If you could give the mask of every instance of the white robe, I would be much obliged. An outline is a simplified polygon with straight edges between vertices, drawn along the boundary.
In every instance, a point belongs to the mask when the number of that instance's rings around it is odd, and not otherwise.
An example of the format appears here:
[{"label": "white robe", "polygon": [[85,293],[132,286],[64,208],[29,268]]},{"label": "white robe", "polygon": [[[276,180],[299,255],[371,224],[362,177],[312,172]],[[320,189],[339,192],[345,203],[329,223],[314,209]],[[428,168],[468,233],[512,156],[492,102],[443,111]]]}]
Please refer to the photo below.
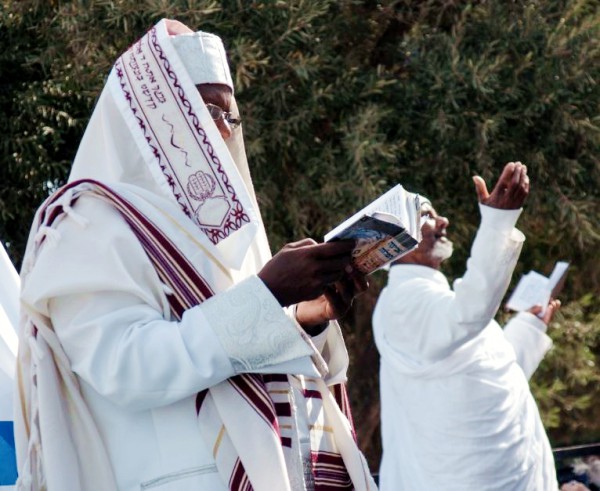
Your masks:
[{"label": "white robe", "polygon": [[[43,248],[23,287],[22,300],[26,309],[47,314],[78,378],[84,398],[98,427],[120,490],[137,490],[151,484],[160,490],[162,481],[170,483],[163,489],[226,489],[217,473],[212,454],[199,432],[195,408],[195,394],[238,373],[292,373],[321,377],[310,358],[314,353],[299,334],[296,327],[259,279],[254,276],[260,257],[257,250],[249,254],[241,271],[231,270],[236,286],[187,311],[180,322],[171,321],[164,288],[141,246],[127,225],[112,207],[94,199],[81,197],[72,210],[89,221],[84,227],[68,217],[56,228],[55,243]],[[185,233],[165,221],[160,224],[213,286],[225,281],[221,269],[212,265]],[[327,382],[344,380],[348,357],[335,326],[328,335],[333,364]],[[288,348],[284,351],[273,351],[280,344]]]},{"label": "white robe", "polygon": [[[216,294],[185,312],[180,322],[172,317],[167,298],[170,288],[163,284],[138,239],[114,207],[84,194],[73,205],[67,194],[60,199],[65,214],[49,228],[44,224],[30,236],[23,268],[22,311],[19,393],[23,395],[15,421],[21,487],[29,489],[45,478],[49,490],[86,489],[217,491],[228,489],[214,459],[219,442],[232,440],[255,489],[271,491],[270,478],[288,476],[291,489],[299,489],[304,479],[299,447],[295,462],[247,438],[248,421],[238,415],[252,411],[250,404],[224,407],[230,425],[210,427],[205,434],[206,421],[225,421],[210,414],[215,399],[232,393],[225,380],[239,373],[289,374],[290,386],[301,389],[303,377],[313,377],[323,393],[322,410],[310,415],[311,422],[331,421],[332,431],[322,431],[323,439],[333,438],[357,489],[372,489],[367,469],[347,422],[325,386],[345,381],[348,356],[336,322],[312,342],[256,275],[271,255],[249,175],[240,127],[225,143],[172,46],[169,35],[187,30],[181,24],[163,20],[118,60],[99,99],[76,156],[69,180],[94,179],[103,182],[129,201],[158,227],[181,251]],[[227,221],[214,223],[221,233],[214,241],[192,208],[192,178],[204,175],[227,195],[232,210],[246,215],[248,223],[228,229]],[[298,438],[304,450],[308,408],[292,407]],[[211,387],[202,407],[200,424],[195,412],[196,393]],[[219,457],[237,455],[219,449]],[[296,396],[296,406],[310,403]],[[33,337],[32,321],[38,329]]]},{"label": "white robe", "polygon": [[513,227],[520,212],[500,211],[481,205],[482,221],[467,264],[467,272],[451,289],[444,275],[439,271],[419,265],[397,265],[391,268],[387,287],[383,291],[374,312],[373,324],[377,346],[381,356],[380,383],[381,389],[383,457],[380,470],[380,488],[385,491],[455,490],[459,491],[552,491],[558,489],[551,450],[537,407],[528,387],[528,379],[551,345],[543,323],[532,314],[522,313],[513,318],[503,330],[493,319],[508,285],[524,239],[523,235]]}]

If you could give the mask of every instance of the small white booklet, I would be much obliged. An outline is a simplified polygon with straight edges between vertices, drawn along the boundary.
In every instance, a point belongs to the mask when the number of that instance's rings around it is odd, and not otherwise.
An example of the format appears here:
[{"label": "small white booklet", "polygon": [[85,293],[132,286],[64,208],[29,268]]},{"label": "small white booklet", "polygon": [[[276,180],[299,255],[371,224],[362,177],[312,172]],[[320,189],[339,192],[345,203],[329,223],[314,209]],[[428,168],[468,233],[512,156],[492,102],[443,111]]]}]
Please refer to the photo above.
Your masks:
[{"label": "small white booklet", "polygon": [[355,239],[357,243],[353,253],[353,266],[364,274],[371,273],[414,249],[421,240],[421,223],[420,200],[418,195],[405,190],[402,185],[398,184],[342,223],[325,235],[324,240],[328,242],[334,240]]},{"label": "small white booklet", "polygon": [[556,263],[550,278],[546,277],[534,271],[531,271],[523,275],[506,304],[506,308],[515,311],[526,311],[536,305],[542,306],[542,311],[539,315],[543,315],[550,299],[556,297],[561,291],[565,281],[569,263],[562,261]]}]

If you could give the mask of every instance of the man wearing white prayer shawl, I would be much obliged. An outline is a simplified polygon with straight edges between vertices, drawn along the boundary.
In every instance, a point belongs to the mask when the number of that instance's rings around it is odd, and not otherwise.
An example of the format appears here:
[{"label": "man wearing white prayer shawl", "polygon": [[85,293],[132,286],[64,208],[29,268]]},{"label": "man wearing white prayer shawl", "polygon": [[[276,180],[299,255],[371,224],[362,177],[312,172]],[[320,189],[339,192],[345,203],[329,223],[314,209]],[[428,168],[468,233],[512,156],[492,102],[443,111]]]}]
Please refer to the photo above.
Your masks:
[{"label": "man wearing white prayer shawl", "polygon": [[355,440],[344,384],[349,360],[336,319],[348,306],[353,296],[366,288],[366,281],[349,267],[351,243],[319,244],[307,239],[288,245],[271,259],[247,164],[233,86],[222,41],[211,33],[195,33],[177,21],[162,20],[117,60],[90,120],[73,165],[68,184],[52,195],[36,213],[22,271],[20,345],[17,373],[19,398],[15,421],[20,490],[247,490],[264,491],[349,489],[368,490],[376,489]]},{"label": "man wearing white prayer shawl", "polygon": [[543,319],[529,312],[517,314],[503,329],[493,319],[507,288],[524,240],[523,234],[514,227],[530,187],[525,165],[518,163],[507,163],[491,195],[479,175],[474,178],[480,205],[481,223],[472,247],[465,275],[451,286],[440,270],[441,263],[452,255],[452,244],[445,235],[449,222],[426,201],[423,207],[422,243],[391,267],[387,285],[380,295],[373,316],[374,338],[381,357],[380,382],[383,455],[380,470],[380,489],[399,491],[555,491],[558,487],[552,453],[536,404],[529,389],[528,380],[551,345],[551,341],[545,333],[547,324],[560,303],[551,300]]}]

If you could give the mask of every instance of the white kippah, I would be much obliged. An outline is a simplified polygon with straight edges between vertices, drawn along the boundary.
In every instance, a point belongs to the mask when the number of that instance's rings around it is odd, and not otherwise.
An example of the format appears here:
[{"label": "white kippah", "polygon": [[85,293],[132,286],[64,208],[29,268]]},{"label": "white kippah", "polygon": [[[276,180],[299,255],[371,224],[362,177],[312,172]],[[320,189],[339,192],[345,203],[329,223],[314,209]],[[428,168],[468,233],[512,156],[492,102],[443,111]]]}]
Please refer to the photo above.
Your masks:
[{"label": "white kippah", "polygon": [[198,31],[198,32],[181,34],[171,37],[171,41],[195,85],[202,84],[223,84],[229,86],[233,92],[233,84],[223,44],[220,38],[214,34]]},{"label": "white kippah", "polygon": [[432,204],[430,200],[426,197],[422,195],[418,195],[419,197],[420,206],[422,206],[425,204],[429,204],[431,207],[432,205]]}]

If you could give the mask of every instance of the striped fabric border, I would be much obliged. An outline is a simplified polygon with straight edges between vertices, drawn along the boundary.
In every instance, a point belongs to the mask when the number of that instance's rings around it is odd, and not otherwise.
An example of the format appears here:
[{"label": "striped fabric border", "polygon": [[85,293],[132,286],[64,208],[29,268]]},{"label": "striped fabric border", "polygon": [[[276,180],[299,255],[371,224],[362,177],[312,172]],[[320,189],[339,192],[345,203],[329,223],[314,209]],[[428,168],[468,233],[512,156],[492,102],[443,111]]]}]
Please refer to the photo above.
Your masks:
[{"label": "striped fabric border", "polygon": [[291,396],[291,387],[289,383],[287,375],[281,374],[268,374],[262,376],[266,389],[271,400],[273,401],[276,415],[279,426],[281,442],[282,446],[291,450],[296,429],[292,411]]},{"label": "striped fabric border", "polygon": [[343,382],[339,384],[336,384],[331,387],[334,397],[343,414],[346,416],[350,424],[351,429],[354,440],[357,441],[354,423],[351,411],[351,408],[348,395],[346,386]]},{"label": "striped fabric border", "polygon": [[[111,204],[120,212],[142,245],[162,281],[171,288],[173,294],[167,296],[174,316],[179,320],[187,309],[198,305],[215,294],[213,290],[171,240],[133,205],[105,184],[91,179],[83,179],[68,184],[57,191],[47,202],[40,214],[39,226],[51,226],[64,211],[59,201],[69,190],[74,189],[71,205],[83,194],[90,193]],[[289,386],[286,374],[263,375],[253,374],[241,374],[227,380],[279,437],[284,447],[291,447],[292,438],[286,434],[292,425],[292,410],[289,400]],[[352,489],[352,485],[341,456],[334,452],[312,452],[312,462],[315,479],[315,491]],[[254,491],[241,461],[238,457],[232,472],[229,484],[230,491]],[[350,422],[355,436],[345,384],[339,384],[332,387],[335,399]],[[198,393],[196,400],[196,410],[198,415],[208,390]],[[320,391],[307,389],[304,394],[305,398],[321,399]]]},{"label": "striped fabric border", "polygon": [[313,468],[315,487],[315,491],[329,491],[350,490],[354,489],[352,483],[342,458],[339,454],[321,451],[319,452],[312,452],[311,456]]},{"label": "striped fabric border", "polygon": [[253,491],[253,488],[250,482],[246,472],[240,459],[238,458],[235,463],[234,467],[229,484],[229,489],[232,491]]},{"label": "striped fabric border", "polygon": [[[89,190],[97,196],[113,205],[122,215],[142,245],[156,269],[161,281],[172,287],[173,295],[168,296],[169,302],[177,318],[180,319],[185,310],[211,297],[214,293],[206,281],[202,278],[191,264],[172,242],[149,220],[130,203],[104,184],[93,180],[79,180],[65,186],[55,194],[41,215],[41,221],[50,226],[62,212],[62,207],[52,207],[68,190],[83,184],[91,185],[93,188]],[[73,199],[73,203],[82,194],[88,190],[81,190]],[[47,219],[46,213],[49,209],[51,214]]]},{"label": "striped fabric border", "polygon": [[233,387],[255,410],[268,424],[276,433],[280,437],[279,425],[276,414],[275,407],[268,393],[261,376],[257,374],[243,374],[232,377],[228,381]]}]

